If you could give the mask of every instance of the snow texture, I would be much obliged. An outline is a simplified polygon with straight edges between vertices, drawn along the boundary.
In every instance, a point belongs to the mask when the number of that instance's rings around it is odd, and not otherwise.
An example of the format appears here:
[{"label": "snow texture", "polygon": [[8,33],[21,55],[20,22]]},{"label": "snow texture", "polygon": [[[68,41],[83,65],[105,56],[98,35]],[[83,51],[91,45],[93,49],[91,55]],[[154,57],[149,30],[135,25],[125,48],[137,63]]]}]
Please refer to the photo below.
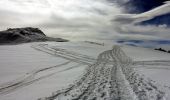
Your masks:
[{"label": "snow texture", "polygon": [[[168,88],[170,81],[168,78],[170,66],[170,58],[167,54],[153,50],[148,49],[144,48],[125,46],[115,46],[110,50],[111,46],[106,44],[102,45],[98,45],[90,42],[85,42],[73,43],[75,42],[61,43],[46,42],[44,43],[37,43],[25,44],[13,46],[1,46],[0,53],[1,53],[0,60],[1,67],[0,68],[1,72],[0,79],[0,99],[5,100],[53,100],[94,100],[165,100],[170,98],[170,92]],[[66,87],[63,89],[61,88]]]}]

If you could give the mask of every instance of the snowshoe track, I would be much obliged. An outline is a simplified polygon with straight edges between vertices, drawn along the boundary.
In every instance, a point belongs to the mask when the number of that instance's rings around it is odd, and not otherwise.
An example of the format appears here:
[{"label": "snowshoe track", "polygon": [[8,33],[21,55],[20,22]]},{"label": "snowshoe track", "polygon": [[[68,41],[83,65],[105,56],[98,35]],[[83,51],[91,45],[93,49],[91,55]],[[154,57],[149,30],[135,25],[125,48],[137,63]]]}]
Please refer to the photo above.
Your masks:
[{"label": "snowshoe track", "polygon": [[[105,51],[99,55],[96,62],[88,67],[86,71],[86,72],[81,79],[72,84],[67,88],[53,93],[51,97],[42,98],[42,100],[164,100],[165,93],[158,88],[153,81],[146,79],[145,79],[135,72],[133,68],[131,66],[133,65],[133,61],[128,57],[126,55],[121,49],[119,46],[113,46],[115,47],[111,50]],[[112,61],[113,63],[111,64],[108,62]]]},{"label": "snowshoe track", "polygon": [[[57,72],[51,73],[46,74],[48,75],[37,77],[39,78],[35,78],[36,75],[40,73],[45,73],[49,71],[51,69],[63,66],[69,64],[70,62],[74,62],[78,63],[77,65],[67,68],[58,72],[63,72],[64,71],[69,70],[73,68],[82,66],[83,65],[87,65],[89,66],[86,70],[85,74],[78,80],[73,84],[72,84],[67,88],[53,93],[50,97],[43,98],[41,99],[50,100],[163,100],[164,98],[165,93],[160,90],[155,84],[153,81],[145,79],[135,72],[133,68],[136,68],[135,65],[146,65],[144,66],[151,65],[155,65],[150,67],[145,67],[147,68],[160,69],[158,68],[160,67],[155,67],[153,66],[160,65],[170,66],[170,61],[163,61],[159,60],[151,61],[133,61],[128,57],[126,55],[121,49],[119,46],[115,46],[112,50],[105,51],[99,55],[97,59],[94,58],[86,55],[80,54],[77,53],[72,51],[68,51],[64,49],[55,47],[51,47],[46,44],[40,44],[38,45],[33,45],[32,48],[55,56],[64,58],[65,59],[69,61],[58,65],[49,67],[33,71],[33,72],[27,74],[21,78],[15,80],[11,82],[6,83],[2,85],[0,85],[0,94],[7,94],[15,90],[33,83],[40,80],[48,77],[57,73],[59,73]],[[161,69],[167,69],[169,68],[159,68]]]}]

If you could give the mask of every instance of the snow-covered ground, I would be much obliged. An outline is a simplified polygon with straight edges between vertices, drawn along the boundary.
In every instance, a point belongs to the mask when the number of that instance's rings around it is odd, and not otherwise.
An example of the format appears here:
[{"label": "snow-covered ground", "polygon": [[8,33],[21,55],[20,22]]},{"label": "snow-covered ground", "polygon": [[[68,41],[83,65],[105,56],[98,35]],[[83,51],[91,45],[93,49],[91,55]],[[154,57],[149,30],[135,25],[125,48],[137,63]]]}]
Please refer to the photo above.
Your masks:
[{"label": "snow-covered ground", "polygon": [[[112,49],[113,44],[98,45],[85,42],[67,42],[63,43],[49,42],[39,43],[32,43],[17,45],[6,45],[0,46],[0,100],[35,100],[39,98],[50,97],[54,97],[54,100],[58,98],[54,96],[58,93],[61,93],[70,87],[80,81],[81,83],[86,85],[84,86],[88,86],[87,83],[92,85],[95,91],[101,87],[95,88],[96,86],[95,82],[99,83],[102,81],[88,81],[92,78],[94,72],[89,72],[89,76],[84,79],[89,80],[82,82],[80,78],[83,78],[90,66],[96,63],[100,65],[96,70],[102,69],[102,63],[99,64],[99,61],[108,59],[109,61],[104,70],[110,69],[110,64],[115,63],[109,60],[113,60],[112,59],[118,62],[115,66],[116,74],[111,71],[112,73],[110,77],[110,80],[117,79],[116,86],[119,87],[128,86],[122,89],[128,96],[133,95],[133,99],[138,97],[137,92],[132,92],[134,86],[127,82],[132,80],[126,80],[127,77],[121,75],[126,75],[126,71],[123,70],[116,66],[124,66],[120,62],[119,56],[122,56],[122,52],[124,51],[128,57],[132,58],[132,63],[126,63],[131,65],[132,69],[134,68],[135,73],[139,73],[140,77],[149,80],[151,79],[157,82],[153,83],[160,88],[167,88],[162,90],[166,92],[168,96],[166,100],[170,100],[170,93],[168,87],[164,86],[170,86],[170,78],[169,80],[170,72],[170,54],[153,50],[148,48],[135,47],[122,45],[120,47],[123,51],[119,52],[115,51],[113,57],[106,53],[101,53]],[[101,74],[100,71],[96,73],[96,77],[100,80],[104,77],[109,75],[107,74]],[[74,91],[81,89],[84,85],[80,85],[79,88],[72,88],[69,93],[79,95]],[[97,93],[89,98],[95,97],[96,94],[98,98],[101,93]],[[103,92],[109,93],[109,89],[105,88]],[[71,96],[64,96],[60,95],[59,97],[64,98]],[[118,75],[119,77],[112,77],[112,74]],[[119,91],[119,95],[122,96],[123,92]],[[95,66],[91,66],[92,70],[96,68]],[[109,94],[106,95],[102,97],[109,97]],[[114,83],[110,86],[113,87]],[[121,55],[117,55],[118,52]],[[99,54],[103,56],[101,58]],[[147,80],[146,85],[149,82]],[[61,89],[65,90],[59,91]],[[152,100],[151,98],[147,100]],[[90,93],[90,90],[87,92]]]}]

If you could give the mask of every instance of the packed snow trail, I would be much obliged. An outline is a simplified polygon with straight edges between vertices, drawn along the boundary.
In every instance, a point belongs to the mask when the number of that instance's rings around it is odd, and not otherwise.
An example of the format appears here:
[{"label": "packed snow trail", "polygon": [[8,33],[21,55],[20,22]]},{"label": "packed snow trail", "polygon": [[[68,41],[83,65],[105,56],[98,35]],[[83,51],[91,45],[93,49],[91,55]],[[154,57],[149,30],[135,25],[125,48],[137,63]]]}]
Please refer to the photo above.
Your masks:
[{"label": "packed snow trail", "polygon": [[[36,49],[36,50],[44,52],[54,56],[63,58],[67,60],[69,60],[73,62],[80,63],[87,65],[90,65],[97,61],[97,59],[90,56],[81,54],[73,51],[69,51],[65,49],[63,49],[59,47],[52,47],[47,44],[39,44],[37,45],[32,45],[32,48]],[[135,68],[139,68],[143,67],[141,68],[152,69],[159,69],[170,70],[169,65],[170,67],[170,61],[168,60],[153,60],[149,61],[133,61],[133,67]],[[106,64],[111,64],[111,66],[114,62],[109,60],[107,61],[108,63]],[[162,67],[162,66],[164,66],[166,67]],[[161,66],[160,68],[160,64]]]},{"label": "packed snow trail", "polygon": [[[41,99],[43,100],[94,100],[165,100],[164,95],[165,97],[165,93],[160,90],[159,87],[157,87],[153,81],[145,79],[136,73],[131,66],[133,62],[130,58],[126,56],[119,46],[114,46],[112,50],[105,51],[99,55],[97,60],[94,64],[89,66],[86,71],[84,75],[77,81],[73,84],[68,87],[68,88],[54,92],[51,96],[44,98]],[[112,61],[114,62],[112,65],[107,61]]]},{"label": "packed snow trail", "polygon": [[[0,85],[0,95],[3,94],[7,94],[12,92],[23,87],[34,83],[45,78],[47,78],[55,74],[72,69],[77,67],[81,67],[82,65],[86,65],[90,66],[87,71],[88,74],[86,75],[82,78],[83,82],[80,79],[78,83],[81,87],[82,85],[80,84],[86,84],[84,85],[88,86],[85,80],[87,80],[89,85],[90,84],[94,86],[92,87],[96,87],[97,86],[91,83],[96,83],[96,81],[99,82],[94,78],[97,77],[97,79],[101,80],[103,84],[107,83],[108,84],[103,87],[107,86],[107,88],[105,88],[106,93],[101,93],[103,98],[106,94],[110,99],[109,95],[111,95],[110,91],[114,88],[110,89],[110,87],[115,87],[114,86],[118,88],[118,86],[122,88],[122,87],[127,88],[122,91],[128,90],[130,92],[126,92],[129,95],[135,95],[138,91],[134,93],[133,90],[136,89],[136,85],[130,85],[133,84],[134,79],[138,81],[143,80],[141,84],[145,83],[144,81],[146,81],[133,71],[133,68],[139,68],[160,69],[170,70],[168,67],[154,67],[158,65],[164,66],[168,66],[170,65],[170,61],[163,61],[159,60],[151,61],[134,61],[132,62],[121,50],[115,50],[115,48],[120,48],[118,47],[114,47],[114,49],[106,51],[100,54],[97,59],[94,58],[89,56],[77,53],[78,52],[69,51],[65,49],[55,47],[51,47],[46,44],[39,44],[37,45],[32,45],[31,47],[37,50],[42,51],[49,54],[54,56],[63,58],[69,61],[66,62],[55,66],[53,66],[35,70],[31,72],[26,73],[25,75],[19,78],[9,82]],[[76,64],[77,65],[71,66],[60,71],[57,70],[57,68],[66,66],[67,65],[72,62]],[[149,85],[155,87],[152,83],[152,81],[150,81]],[[94,79],[96,80],[90,81],[89,81],[89,77]],[[121,95],[121,91],[120,91],[116,93]],[[118,82],[115,83],[111,82],[114,80]],[[71,85],[74,86],[71,88],[75,88],[75,85]],[[126,59],[127,60],[123,61],[122,60],[122,59]],[[99,91],[103,85],[101,85]],[[77,88],[81,88],[78,85]],[[132,88],[134,89],[128,88],[130,87],[134,87]],[[97,76],[94,74],[98,73]],[[126,71],[128,69],[130,72]],[[117,77],[117,76],[121,76],[122,77]],[[109,87],[109,91],[108,92],[108,87]],[[90,71],[94,70],[94,72]],[[128,86],[128,87],[124,87],[124,86]],[[53,97],[50,98],[54,98],[54,95]],[[96,88],[95,91],[97,91]],[[111,79],[106,79],[109,78]],[[152,99],[155,100],[157,99]]]}]

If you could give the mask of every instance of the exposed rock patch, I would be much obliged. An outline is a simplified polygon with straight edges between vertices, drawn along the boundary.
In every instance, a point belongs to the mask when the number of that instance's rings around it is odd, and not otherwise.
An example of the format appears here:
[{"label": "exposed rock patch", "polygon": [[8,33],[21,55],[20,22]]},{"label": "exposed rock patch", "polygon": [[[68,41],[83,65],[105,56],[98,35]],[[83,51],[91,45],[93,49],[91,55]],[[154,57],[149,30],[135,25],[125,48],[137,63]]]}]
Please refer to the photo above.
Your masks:
[{"label": "exposed rock patch", "polygon": [[69,41],[61,38],[57,38],[47,37],[40,29],[36,28],[27,27],[25,28],[11,28],[4,31],[0,31],[0,44],[16,44],[20,43],[35,42],[51,41],[61,42],[65,42]]}]

